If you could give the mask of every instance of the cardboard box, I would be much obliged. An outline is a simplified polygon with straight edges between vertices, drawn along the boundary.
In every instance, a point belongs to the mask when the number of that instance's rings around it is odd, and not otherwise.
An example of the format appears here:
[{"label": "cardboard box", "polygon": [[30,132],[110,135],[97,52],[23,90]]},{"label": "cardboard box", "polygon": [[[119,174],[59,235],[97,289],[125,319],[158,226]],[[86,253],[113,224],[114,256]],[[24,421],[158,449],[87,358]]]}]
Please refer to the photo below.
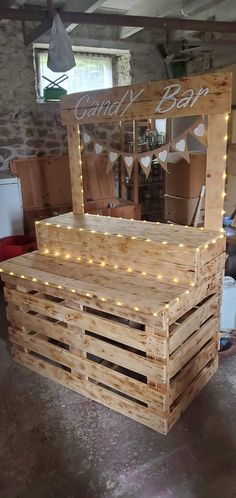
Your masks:
[{"label": "cardboard box", "polygon": [[234,214],[236,210],[236,176],[234,175],[229,174],[227,177],[227,181],[225,190],[226,192],[225,202],[224,206],[225,214],[230,216]]},{"label": "cardboard box", "polygon": [[[199,197],[197,197],[190,199],[175,196],[171,196],[166,194],[165,196],[165,220],[168,221],[183,225],[191,225],[195,214],[199,199]],[[204,211],[201,211],[200,220],[199,218],[199,223],[203,223]]]},{"label": "cardboard box", "polygon": [[197,154],[193,155],[190,155],[190,165],[183,159],[174,164],[168,162],[168,169],[169,173],[166,174],[166,194],[174,196],[181,197],[189,199],[198,197],[202,186],[205,185],[206,179],[206,154]]}]

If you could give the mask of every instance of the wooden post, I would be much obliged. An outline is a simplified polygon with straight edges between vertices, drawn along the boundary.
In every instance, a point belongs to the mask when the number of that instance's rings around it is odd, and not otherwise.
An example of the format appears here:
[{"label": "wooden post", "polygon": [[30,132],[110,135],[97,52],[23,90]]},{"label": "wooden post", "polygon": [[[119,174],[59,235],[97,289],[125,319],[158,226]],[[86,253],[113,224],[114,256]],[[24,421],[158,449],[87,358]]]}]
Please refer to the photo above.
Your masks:
[{"label": "wooden post", "polygon": [[80,133],[78,125],[67,125],[68,132],[68,136],[69,158],[70,168],[72,191],[72,198],[73,210],[74,214],[84,214],[83,186],[82,165],[81,155],[80,140]]},{"label": "wooden post", "polygon": [[205,217],[205,228],[212,230],[220,230],[222,227],[222,218],[223,218],[225,179],[227,138],[228,118],[228,114],[210,114],[208,117],[208,139],[207,158],[206,181]]}]

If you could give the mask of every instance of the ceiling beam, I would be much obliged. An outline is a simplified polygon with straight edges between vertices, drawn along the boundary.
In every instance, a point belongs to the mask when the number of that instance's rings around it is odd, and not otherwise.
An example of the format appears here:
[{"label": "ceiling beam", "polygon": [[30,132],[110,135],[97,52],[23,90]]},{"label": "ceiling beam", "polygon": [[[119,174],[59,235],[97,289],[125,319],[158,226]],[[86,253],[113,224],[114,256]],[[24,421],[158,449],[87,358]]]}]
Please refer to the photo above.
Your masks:
[{"label": "ceiling beam", "polygon": [[24,42],[24,46],[28,46],[32,43],[38,38],[51,28],[52,22],[52,18],[50,17],[46,17],[38,26],[32,30],[27,34],[26,30],[25,21],[24,20],[20,21],[22,22],[22,27]]},{"label": "ceiling beam", "polygon": [[[63,22],[68,22],[82,24],[87,24],[121,26],[130,26],[148,28],[155,28],[167,30],[182,30],[208,32],[219,32],[236,33],[236,22],[195,20],[178,18],[164,18],[156,17],[134,16],[104,14],[88,13],[72,12],[60,11],[60,15]],[[48,12],[44,10],[22,9],[2,9],[0,6],[0,19],[20,20],[43,21],[48,17]]]}]

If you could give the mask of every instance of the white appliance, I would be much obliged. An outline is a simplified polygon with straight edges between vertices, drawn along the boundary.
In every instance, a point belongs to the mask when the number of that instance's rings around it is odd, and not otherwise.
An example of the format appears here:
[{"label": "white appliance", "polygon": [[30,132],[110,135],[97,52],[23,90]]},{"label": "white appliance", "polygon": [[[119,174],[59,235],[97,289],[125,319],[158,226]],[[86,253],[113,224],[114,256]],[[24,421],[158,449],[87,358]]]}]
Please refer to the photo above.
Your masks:
[{"label": "white appliance", "polygon": [[236,282],[233,277],[228,276],[224,278],[223,283],[222,302],[221,306],[220,329],[222,331],[228,331],[236,328]]},{"label": "white appliance", "polygon": [[0,171],[0,238],[13,235],[23,235],[24,233],[22,200],[20,182],[18,178],[7,170],[3,170],[5,171]]}]

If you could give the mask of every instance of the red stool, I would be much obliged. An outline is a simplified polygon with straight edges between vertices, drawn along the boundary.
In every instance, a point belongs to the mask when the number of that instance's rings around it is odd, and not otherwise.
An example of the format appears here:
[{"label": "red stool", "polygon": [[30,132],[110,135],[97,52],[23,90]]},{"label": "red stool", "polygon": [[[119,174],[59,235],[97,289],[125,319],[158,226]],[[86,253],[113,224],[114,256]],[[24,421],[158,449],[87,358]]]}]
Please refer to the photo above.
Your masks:
[{"label": "red stool", "polygon": [[20,236],[11,236],[0,239],[0,259],[1,261],[12,258],[37,249],[36,239],[32,236],[18,235]]}]

